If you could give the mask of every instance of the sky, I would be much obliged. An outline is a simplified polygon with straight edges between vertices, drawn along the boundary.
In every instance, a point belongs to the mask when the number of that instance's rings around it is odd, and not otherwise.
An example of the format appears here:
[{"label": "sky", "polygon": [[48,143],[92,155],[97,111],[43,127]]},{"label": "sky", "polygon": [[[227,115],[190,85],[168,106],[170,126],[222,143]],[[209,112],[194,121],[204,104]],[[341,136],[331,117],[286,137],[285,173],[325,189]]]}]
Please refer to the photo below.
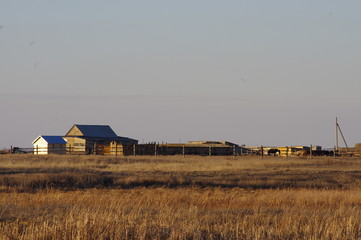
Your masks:
[{"label": "sky", "polygon": [[137,139],[141,142],[183,142],[195,140],[216,140],[256,146],[319,145],[332,148],[335,144],[335,120],[336,116],[349,146],[361,143],[361,1],[311,0],[299,1],[273,0],[246,1],[186,0],[179,1],[165,0],[142,1],[138,0],[117,1],[83,0],[72,1],[68,0],[0,0],[0,148],[6,148],[10,146],[31,147],[34,139],[39,135],[64,135],[75,124],[95,124],[110,125],[118,135]]}]

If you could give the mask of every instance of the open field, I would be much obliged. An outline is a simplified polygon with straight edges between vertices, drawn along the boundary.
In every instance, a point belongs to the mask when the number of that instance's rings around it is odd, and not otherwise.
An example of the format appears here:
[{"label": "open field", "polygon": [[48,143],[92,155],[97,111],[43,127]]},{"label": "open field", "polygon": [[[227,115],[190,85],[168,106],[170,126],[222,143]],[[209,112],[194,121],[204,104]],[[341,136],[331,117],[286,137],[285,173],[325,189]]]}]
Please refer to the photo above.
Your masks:
[{"label": "open field", "polygon": [[351,158],[318,158],[312,159],[294,158],[286,159],[270,157],[192,157],[173,156],[143,157],[61,156],[8,155],[0,157],[0,239],[361,239],[361,159]]}]

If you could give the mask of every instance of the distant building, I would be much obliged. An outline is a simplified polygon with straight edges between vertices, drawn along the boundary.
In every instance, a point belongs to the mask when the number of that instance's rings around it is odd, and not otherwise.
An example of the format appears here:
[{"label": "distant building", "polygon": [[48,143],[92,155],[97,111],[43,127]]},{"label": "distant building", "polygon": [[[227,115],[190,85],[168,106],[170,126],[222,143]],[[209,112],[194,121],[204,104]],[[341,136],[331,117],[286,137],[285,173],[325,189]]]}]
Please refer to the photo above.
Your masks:
[{"label": "distant building", "polygon": [[177,143],[155,144],[157,143],[149,144],[144,144],[133,146],[124,146],[122,150],[123,155],[128,155],[132,154],[141,155],[187,155],[218,156],[234,155],[240,153],[240,147],[236,144],[224,141],[190,141],[187,143]]},{"label": "distant building", "polygon": [[226,141],[188,141],[188,144],[203,145],[222,146],[220,145],[225,146],[238,146],[238,144],[233,143]]},{"label": "distant building", "polygon": [[35,154],[43,155],[48,154],[65,154],[66,152],[66,145],[67,143],[62,136],[50,136],[40,135],[33,141],[34,153]]},{"label": "distant building", "polygon": [[120,137],[107,125],[82,125],[76,124],[72,126],[72,127],[64,137],[67,142],[67,149],[69,153],[82,154],[110,154],[111,150],[111,144],[125,145],[130,144],[138,144],[138,140],[133,139],[125,137]]}]

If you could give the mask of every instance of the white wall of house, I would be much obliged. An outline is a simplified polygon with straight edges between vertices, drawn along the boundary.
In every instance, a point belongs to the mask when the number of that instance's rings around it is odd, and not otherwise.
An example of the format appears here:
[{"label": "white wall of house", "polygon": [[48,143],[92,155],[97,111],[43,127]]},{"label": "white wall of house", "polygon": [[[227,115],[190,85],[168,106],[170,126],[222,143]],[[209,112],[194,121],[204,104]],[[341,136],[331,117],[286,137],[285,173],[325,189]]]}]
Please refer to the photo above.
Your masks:
[{"label": "white wall of house", "polygon": [[33,144],[34,150],[34,154],[35,154],[41,155],[48,154],[48,145],[47,141],[46,141],[41,137],[39,137]]},{"label": "white wall of house", "polygon": [[46,140],[41,137],[39,137],[33,144],[34,150],[34,154],[40,155],[53,154],[66,154],[66,144],[61,144],[57,143],[57,144],[52,143],[48,143]]}]

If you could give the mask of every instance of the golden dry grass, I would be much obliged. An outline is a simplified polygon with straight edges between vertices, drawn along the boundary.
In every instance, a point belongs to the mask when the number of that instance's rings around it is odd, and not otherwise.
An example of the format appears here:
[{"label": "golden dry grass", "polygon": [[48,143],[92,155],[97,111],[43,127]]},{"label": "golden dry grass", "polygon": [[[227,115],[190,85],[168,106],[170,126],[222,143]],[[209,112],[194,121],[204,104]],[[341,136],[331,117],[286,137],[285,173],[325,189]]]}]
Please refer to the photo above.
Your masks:
[{"label": "golden dry grass", "polygon": [[307,159],[301,158],[287,159],[270,157],[266,158],[252,157],[204,157],[191,156],[184,158],[180,156],[121,157],[93,156],[54,156],[14,155],[0,157],[0,191],[36,191],[40,189],[65,189],[102,187],[123,188],[146,187],[184,187],[188,186],[209,187],[220,187],[227,188],[240,187],[250,189],[305,188],[330,189],[358,189],[361,185],[361,161],[357,159],[345,159],[323,158]]},{"label": "golden dry grass", "polygon": [[361,235],[361,192],[353,190],[268,190],[248,191],[237,188],[232,189],[210,188],[186,188],[178,189],[156,188],[152,189],[142,188],[127,190],[89,190],[69,192],[58,191],[40,192],[36,194],[22,193],[12,193],[2,194],[1,202],[0,231],[3,235],[0,239],[359,239]]},{"label": "golden dry grass", "polygon": [[327,158],[307,159],[297,158],[293,159],[246,157],[239,157],[235,159],[231,157],[128,157],[80,156],[14,156],[0,156],[0,239],[361,239],[361,159],[341,159]]}]

